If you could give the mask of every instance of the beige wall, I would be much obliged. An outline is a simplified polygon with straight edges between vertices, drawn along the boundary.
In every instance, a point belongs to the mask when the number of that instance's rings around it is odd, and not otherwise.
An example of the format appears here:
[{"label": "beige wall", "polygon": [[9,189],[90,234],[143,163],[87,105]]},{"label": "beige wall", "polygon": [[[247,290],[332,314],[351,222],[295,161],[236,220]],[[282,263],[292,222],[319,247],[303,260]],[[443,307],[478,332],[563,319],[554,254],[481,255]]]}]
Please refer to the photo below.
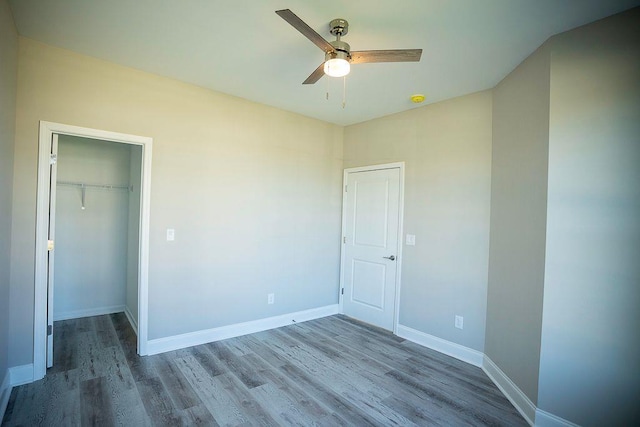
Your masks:
[{"label": "beige wall", "polygon": [[551,57],[551,78],[547,231],[544,300],[538,407],[580,425],[638,425],[640,421],[640,333],[640,165],[640,7],[561,35],[554,39]]},{"label": "beige wall", "polygon": [[[492,93],[485,91],[351,126],[345,128],[344,155],[344,168],[400,161],[406,162],[404,232],[416,235],[416,246],[404,246],[400,303],[400,324],[479,351],[483,351],[485,330],[491,163],[491,135]],[[454,315],[464,315],[464,330],[454,328]]]},{"label": "beige wall", "polygon": [[[341,127],[48,46],[21,37],[19,70],[15,159],[11,299],[12,340],[10,365],[20,365],[32,362],[34,238],[38,123],[41,120],[153,137],[151,194],[149,313],[149,339],[159,338],[338,303],[338,295],[343,131]],[[176,229],[176,242],[166,242],[166,228]],[[269,292],[276,293],[275,305],[266,305]]]},{"label": "beige wall", "polygon": [[[9,329],[10,271],[11,243],[12,192],[14,156],[15,116],[17,81],[18,47],[18,37],[9,6],[6,0],[0,0],[0,7],[0,386],[7,374],[8,362],[8,350],[10,339]],[[0,389],[0,402],[2,398],[4,390]]]},{"label": "beige wall", "polygon": [[526,395],[535,404],[537,400],[544,274],[544,260],[546,225],[547,172],[549,117],[549,55],[548,48],[544,45],[515,69],[494,89],[491,202],[491,229],[487,305],[487,320],[485,353]]}]

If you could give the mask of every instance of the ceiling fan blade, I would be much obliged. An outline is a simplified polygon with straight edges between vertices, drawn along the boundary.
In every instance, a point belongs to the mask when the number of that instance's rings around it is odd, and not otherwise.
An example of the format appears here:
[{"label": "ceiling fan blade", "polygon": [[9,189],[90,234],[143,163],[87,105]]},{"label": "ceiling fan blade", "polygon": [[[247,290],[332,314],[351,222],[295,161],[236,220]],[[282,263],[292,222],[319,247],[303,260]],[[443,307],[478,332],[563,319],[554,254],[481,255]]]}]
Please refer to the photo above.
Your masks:
[{"label": "ceiling fan blade", "polygon": [[277,10],[275,13],[277,14],[291,25],[326,53],[329,52],[335,52],[335,48],[327,41],[289,9],[285,9],[283,10]]},{"label": "ceiling fan blade", "polygon": [[318,80],[324,76],[324,62],[323,62],[312,73],[303,83],[304,84],[313,84],[317,82]]},{"label": "ceiling fan blade", "polygon": [[396,50],[379,50],[357,51],[352,51],[351,54],[352,59],[351,64],[365,63],[388,62],[416,62],[421,60],[422,49],[398,49]]}]

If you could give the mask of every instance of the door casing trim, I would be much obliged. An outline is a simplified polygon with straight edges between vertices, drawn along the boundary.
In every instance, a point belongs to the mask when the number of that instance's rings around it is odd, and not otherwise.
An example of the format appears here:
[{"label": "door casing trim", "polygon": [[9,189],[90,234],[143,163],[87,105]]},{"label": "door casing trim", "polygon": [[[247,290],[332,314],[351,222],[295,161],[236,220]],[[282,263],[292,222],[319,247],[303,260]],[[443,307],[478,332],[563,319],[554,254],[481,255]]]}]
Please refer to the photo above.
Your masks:
[{"label": "door casing trim", "polygon": [[140,211],[138,295],[138,341],[137,346],[138,354],[147,355],[148,329],[148,300],[150,199],[152,144],[153,138],[75,126],[45,121],[39,121],[39,141],[37,175],[36,219],[34,304],[33,381],[39,380],[46,375],[47,315],[47,276],[46,269],[48,217],[49,213],[49,165],[52,135],[59,134],[142,146],[141,206]]},{"label": "door casing trim", "polygon": [[347,194],[345,187],[348,181],[348,177],[350,173],[390,169],[399,169],[399,186],[398,235],[396,257],[397,262],[396,275],[393,333],[397,335],[400,312],[401,280],[403,239],[404,207],[404,192],[405,170],[405,162],[395,162],[391,163],[349,168],[344,169],[342,189],[343,198],[342,203],[341,246],[340,273],[339,300],[339,307],[340,313],[344,314],[344,308],[343,304],[344,296],[341,291],[344,289],[344,276],[345,248],[344,238],[346,235],[346,210]]}]

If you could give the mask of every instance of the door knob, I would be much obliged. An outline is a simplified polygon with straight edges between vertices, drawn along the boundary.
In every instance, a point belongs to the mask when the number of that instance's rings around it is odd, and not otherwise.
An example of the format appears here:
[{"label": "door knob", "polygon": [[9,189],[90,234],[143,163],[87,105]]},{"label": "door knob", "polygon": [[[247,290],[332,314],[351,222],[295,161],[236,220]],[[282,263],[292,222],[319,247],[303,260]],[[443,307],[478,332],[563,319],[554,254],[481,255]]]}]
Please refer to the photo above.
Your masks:
[{"label": "door knob", "polygon": [[392,261],[396,260],[395,259],[395,256],[394,255],[388,256],[382,257],[388,259]]}]

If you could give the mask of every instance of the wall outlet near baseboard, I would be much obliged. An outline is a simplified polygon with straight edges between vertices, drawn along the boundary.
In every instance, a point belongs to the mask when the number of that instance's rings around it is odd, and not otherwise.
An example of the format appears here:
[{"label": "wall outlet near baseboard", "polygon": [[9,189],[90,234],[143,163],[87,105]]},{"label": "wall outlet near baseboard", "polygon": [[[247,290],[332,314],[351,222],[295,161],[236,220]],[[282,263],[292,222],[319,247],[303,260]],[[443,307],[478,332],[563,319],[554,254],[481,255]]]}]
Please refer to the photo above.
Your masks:
[{"label": "wall outlet near baseboard", "polygon": [[455,324],[454,322],[455,327],[459,329],[463,329],[463,320],[464,320],[463,316],[456,315],[455,318]]},{"label": "wall outlet near baseboard", "polygon": [[275,293],[270,293],[268,294],[267,303],[270,304],[274,304]]}]

